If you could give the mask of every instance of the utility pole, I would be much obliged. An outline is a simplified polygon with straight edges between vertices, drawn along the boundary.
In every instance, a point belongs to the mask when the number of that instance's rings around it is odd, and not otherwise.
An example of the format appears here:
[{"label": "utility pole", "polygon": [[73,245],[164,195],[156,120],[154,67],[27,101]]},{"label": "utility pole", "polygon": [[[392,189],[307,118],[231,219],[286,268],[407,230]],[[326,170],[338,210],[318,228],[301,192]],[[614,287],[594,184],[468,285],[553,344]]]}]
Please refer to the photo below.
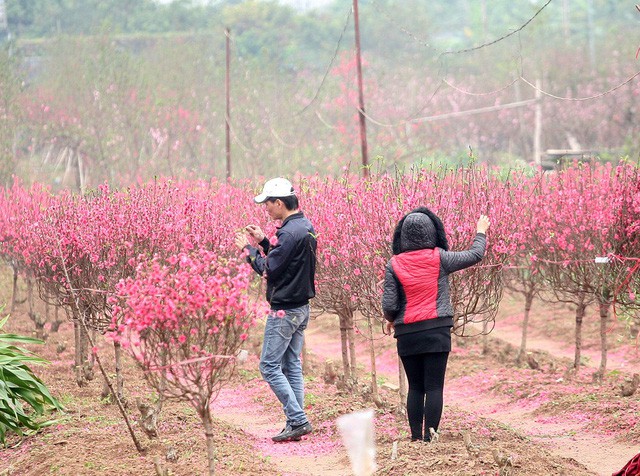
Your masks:
[{"label": "utility pole", "polygon": [[533,161],[536,166],[540,166],[542,158],[542,103],[541,82],[538,78],[535,83],[535,97],[536,101],[535,105],[534,124],[534,147],[533,155],[534,153]]},{"label": "utility pole", "polygon": [[359,98],[359,117],[360,131],[361,149],[363,173],[363,177],[367,178],[369,174],[368,161],[368,152],[366,132],[366,122],[364,101],[362,72],[361,59],[360,33],[359,28],[358,0],[353,0],[353,6],[355,29],[355,37],[357,68],[357,75]]},{"label": "utility pole", "polygon": [[595,73],[596,63],[596,53],[595,36],[594,13],[594,9],[593,0],[587,0],[587,28],[588,40],[589,56],[591,72],[593,74]]},{"label": "utility pole", "polygon": [[226,160],[226,177],[228,181],[231,177],[231,153],[230,130],[230,32],[229,28],[225,28],[226,48],[226,66],[225,83],[226,101],[225,124],[225,130],[226,136],[225,140]]},{"label": "utility pole", "polygon": [[[0,35],[5,36],[5,38],[8,34],[8,22],[6,6],[5,0],[0,0]],[[1,37],[0,40],[2,39]]]}]

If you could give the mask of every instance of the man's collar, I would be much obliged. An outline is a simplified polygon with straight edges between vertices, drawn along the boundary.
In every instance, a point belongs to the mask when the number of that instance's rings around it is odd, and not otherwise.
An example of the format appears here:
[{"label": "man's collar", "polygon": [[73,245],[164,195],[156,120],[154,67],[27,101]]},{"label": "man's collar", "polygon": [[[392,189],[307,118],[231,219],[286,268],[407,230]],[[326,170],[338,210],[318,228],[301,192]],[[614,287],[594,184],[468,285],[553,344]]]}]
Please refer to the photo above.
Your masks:
[{"label": "man's collar", "polygon": [[303,217],[304,216],[302,211],[298,211],[294,213],[293,213],[285,218],[282,222],[282,224],[278,227],[276,228],[282,228],[286,223],[292,219],[297,218]]}]

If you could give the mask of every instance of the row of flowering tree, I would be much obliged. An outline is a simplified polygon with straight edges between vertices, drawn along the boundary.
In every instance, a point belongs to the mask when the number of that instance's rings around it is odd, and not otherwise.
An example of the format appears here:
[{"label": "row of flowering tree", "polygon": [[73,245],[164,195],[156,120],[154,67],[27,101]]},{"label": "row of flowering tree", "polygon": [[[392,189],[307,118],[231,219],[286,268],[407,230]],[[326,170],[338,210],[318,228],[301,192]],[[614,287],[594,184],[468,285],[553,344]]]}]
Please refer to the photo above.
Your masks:
[{"label": "row of flowering tree", "polygon": [[[274,226],[253,202],[249,183],[175,182],[166,179],[116,191],[105,185],[82,195],[66,193],[54,195],[41,186],[25,187],[17,183],[0,194],[0,255],[37,284],[42,296],[63,307],[76,328],[76,379],[81,386],[87,380],[96,333],[113,335],[117,375],[114,396],[119,402],[123,397],[120,357],[123,345],[143,368],[149,381],[163,395],[190,400],[209,429],[208,401],[226,376],[227,364],[262,311],[246,299],[251,290],[246,268],[239,263],[232,236],[249,223],[257,223],[273,235]],[[461,337],[489,333],[505,286],[528,295],[570,302],[576,305],[576,367],[579,363],[582,318],[589,303],[598,303],[601,319],[602,355],[600,375],[606,370],[607,340],[612,310],[634,309],[638,282],[640,203],[637,167],[624,163],[616,165],[573,166],[556,173],[493,170],[482,166],[457,169],[422,169],[397,174],[373,173],[366,180],[348,172],[338,178],[302,177],[297,182],[303,208],[318,232],[318,294],[314,306],[339,315],[345,380],[357,379],[355,343],[363,333],[370,344],[372,368],[375,372],[375,341],[380,335],[380,288],[385,264],[391,255],[390,243],[395,225],[402,216],[418,206],[427,206],[442,218],[453,250],[466,248],[472,240],[478,215],[487,213],[492,221],[487,256],[480,265],[452,276],[451,293],[456,315],[454,331]],[[522,353],[527,348],[524,322]],[[532,304],[527,296],[525,315]],[[371,388],[375,398],[375,373]]]},{"label": "row of flowering tree", "polygon": [[[304,208],[319,230],[319,290],[316,306],[339,315],[343,347],[344,376],[355,373],[356,312],[370,324],[381,317],[379,297],[383,266],[390,257],[389,241],[398,218],[417,206],[427,205],[443,218],[452,249],[462,249],[472,240],[474,220],[482,213],[490,215],[493,223],[487,256],[481,265],[452,277],[452,296],[457,314],[455,331],[463,336],[477,331],[477,326],[468,327],[468,323],[480,322],[483,334],[489,330],[505,285],[525,295],[525,319],[535,295],[576,305],[576,366],[579,362],[581,324],[588,304],[599,302],[604,326],[612,303],[632,307],[637,270],[631,257],[637,256],[638,199],[637,168],[627,164],[617,166],[575,166],[556,174],[492,171],[481,166],[462,169],[424,169],[405,174],[373,174],[365,180],[348,173],[337,179],[313,177],[300,180]],[[93,329],[102,332],[111,325],[109,298],[120,280],[133,276],[136,265],[158,254],[166,255],[196,248],[217,249],[228,255],[235,253],[230,236],[251,221],[264,222],[264,215],[252,205],[247,184],[174,183],[166,181],[113,192],[105,185],[81,197],[65,193],[54,197],[37,185],[28,190],[18,184],[4,192],[3,255],[39,283],[41,289],[73,313],[81,313]],[[78,368],[82,368],[82,338],[78,337]],[[80,308],[73,307],[72,293],[79,297]],[[526,331],[521,351],[526,349]]]},{"label": "row of flowering tree", "polygon": [[[417,170],[410,174],[376,174],[367,179],[346,175],[337,180],[325,179],[310,180],[306,185],[309,190],[305,206],[319,232],[319,292],[315,305],[339,315],[344,375],[352,380],[356,380],[355,341],[360,329],[366,329],[372,356],[375,355],[373,329],[382,319],[380,296],[385,265],[391,256],[390,241],[396,224],[404,214],[425,204],[442,217],[453,250],[469,246],[473,238],[475,222],[480,214],[490,213],[495,224],[492,234],[496,237],[482,265],[457,274],[452,280],[452,299],[457,313],[455,331],[461,336],[489,331],[502,294],[502,268],[517,247],[521,237],[516,231],[517,217],[511,212],[515,206],[514,180],[505,180],[498,174],[480,166],[467,169],[452,170],[443,168]],[[375,375],[371,375],[373,389],[375,398]],[[360,327],[355,316],[360,316],[364,322]],[[375,358],[371,365],[375,373]]]},{"label": "row of flowering tree", "polygon": [[623,163],[617,167],[611,165],[575,166],[553,175],[536,177],[524,183],[521,191],[527,198],[525,207],[521,208],[521,228],[526,234],[526,246],[519,251],[507,271],[507,286],[525,297],[523,332],[519,360],[525,355],[528,317],[533,297],[538,296],[544,300],[567,303],[575,308],[575,349],[574,368],[578,369],[581,363],[582,328],[588,305],[597,305],[600,319],[601,361],[597,376],[603,377],[607,364],[607,338],[614,323],[610,322],[611,313],[620,310],[632,313],[636,312],[637,269],[638,243],[633,226],[639,214],[632,204],[638,199],[638,170],[635,166]]},{"label": "row of flowering tree", "polygon": [[[122,339],[114,339],[116,382],[112,384],[94,351],[96,335],[111,332],[121,333],[127,325],[120,322],[124,313],[113,313],[118,283],[136,277],[139,267],[153,260],[167,259],[180,253],[211,252],[211,266],[229,260],[233,233],[227,228],[236,229],[249,219],[243,212],[243,203],[250,207],[250,198],[246,187],[199,183],[174,184],[170,180],[122,190],[111,190],[105,185],[82,196],[65,193],[55,196],[38,185],[27,189],[16,183],[12,188],[4,191],[0,207],[2,211],[2,255],[27,276],[35,280],[43,297],[51,298],[63,308],[73,322],[75,333],[75,364],[77,385],[84,385],[92,375],[93,361],[97,361],[108,388],[128,422],[124,407],[123,378],[121,371]],[[213,274],[216,268],[203,268],[203,276]],[[244,282],[233,281],[241,291],[248,292],[247,286],[241,287]],[[142,448],[131,430],[137,448]]]}]

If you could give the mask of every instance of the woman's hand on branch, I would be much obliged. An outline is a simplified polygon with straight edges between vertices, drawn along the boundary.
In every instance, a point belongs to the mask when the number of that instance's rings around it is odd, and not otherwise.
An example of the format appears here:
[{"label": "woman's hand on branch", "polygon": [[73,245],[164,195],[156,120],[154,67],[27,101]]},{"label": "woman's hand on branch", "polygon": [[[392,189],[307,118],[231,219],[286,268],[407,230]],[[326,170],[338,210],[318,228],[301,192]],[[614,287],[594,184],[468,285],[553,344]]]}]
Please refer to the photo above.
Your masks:
[{"label": "woman's hand on branch", "polygon": [[486,232],[490,225],[490,221],[486,215],[481,215],[478,221],[477,226],[477,232],[480,233],[486,234]]}]

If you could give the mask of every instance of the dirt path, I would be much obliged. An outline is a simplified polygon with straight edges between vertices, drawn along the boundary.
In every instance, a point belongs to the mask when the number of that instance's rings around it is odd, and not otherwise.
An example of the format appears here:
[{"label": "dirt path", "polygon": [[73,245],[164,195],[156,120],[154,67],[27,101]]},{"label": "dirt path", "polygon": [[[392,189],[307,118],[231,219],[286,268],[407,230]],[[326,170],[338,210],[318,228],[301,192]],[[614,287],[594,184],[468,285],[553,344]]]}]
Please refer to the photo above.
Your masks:
[{"label": "dirt path", "polygon": [[[535,332],[535,326],[529,326],[530,328],[527,338],[527,350],[533,350],[544,351],[556,357],[574,360],[574,335],[565,335],[563,341],[552,340]],[[626,353],[609,351],[607,355],[607,370],[618,370],[629,373],[640,373],[640,355],[637,349],[628,349]],[[492,332],[493,336],[503,340],[519,348],[521,344],[522,328],[520,315],[516,314],[500,320]],[[590,369],[596,370],[599,366],[601,357],[600,349],[595,346],[582,349],[581,353],[583,364]]]},{"label": "dirt path", "polygon": [[[535,408],[527,408],[490,394],[480,394],[463,379],[448,378],[445,388],[445,407],[456,408],[490,419],[497,421],[518,431],[529,438],[534,445],[541,445],[554,454],[575,459],[596,474],[609,476],[615,471],[619,470],[640,448],[617,442],[593,429],[586,429],[584,423],[579,421],[564,421],[560,422],[533,415]],[[340,344],[339,337],[328,336],[324,330],[313,328],[307,331],[307,348],[318,357],[340,362]],[[377,374],[392,382],[397,382],[397,362],[394,352],[388,349],[378,354],[377,361]],[[570,349],[561,352],[557,343],[534,336],[530,341],[529,349],[545,350],[556,356],[573,357]],[[516,328],[502,328],[498,326],[493,335],[516,345],[520,343],[520,335]],[[364,349],[359,349],[358,357],[365,368],[369,368],[368,357]],[[631,370],[615,357],[610,360],[613,368],[625,367],[626,372]],[[599,359],[590,359],[598,365]]]},{"label": "dirt path", "polygon": [[547,450],[556,455],[571,458],[582,464],[598,475],[609,476],[615,471],[619,470],[640,448],[617,442],[610,437],[590,429],[585,429],[585,423],[577,421],[568,421],[564,419],[560,422],[534,415],[535,408],[526,408],[495,396],[470,391],[464,381],[454,379],[448,381],[445,390],[446,407],[456,408],[498,421],[516,430],[530,439],[531,444],[544,446]]},{"label": "dirt path", "polygon": [[299,442],[275,443],[269,438],[283,428],[282,418],[271,410],[266,410],[251,397],[255,395],[273,395],[265,382],[261,382],[256,389],[246,391],[236,388],[224,388],[212,404],[213,414],[219,419],[243,431],[250,436],[253,442],[253,448],[246,450],[255,452],[257,457],[265,458],[279,470],[276,474],[283,476],[343,476],[351,474],[348,458],[341,444],[317,433],[313,433]]},{"label": "dirt path", "polygon": [[[585,428],[583,423],[567,421],[559,422],[547,421],[532,414],[535,408],[528,409],[514,406],[495,397],[466,393],[464,386],[454,380],[447,383],[446,398],[453,405],[468,411],[477,411],[481,407],[485,409],[483,413],[516,429],[528,436],[537,444],[544,444],[552,453],[573,458],[599,475],[609,475],[618,470],[634,455],[640,450],[640,445],[634,446],[617,442],[611,437],[599,432],[595,429]],[[534,333],[527,338],[527,349],[547,352],[553,356],[574,360],[574,351],[571,339],[564,343],[555,341]],[[513,317],[497,323],[491,335],[519,348],[521,340],[521,327]],[[607,369],[631,373],[640,371],[640,362],[630,362],[618,353],[610,352],[607,359]],[[583,349],[584,362],[589,371],[594,371],[598,368],[600,360],[600,349]]]}]

